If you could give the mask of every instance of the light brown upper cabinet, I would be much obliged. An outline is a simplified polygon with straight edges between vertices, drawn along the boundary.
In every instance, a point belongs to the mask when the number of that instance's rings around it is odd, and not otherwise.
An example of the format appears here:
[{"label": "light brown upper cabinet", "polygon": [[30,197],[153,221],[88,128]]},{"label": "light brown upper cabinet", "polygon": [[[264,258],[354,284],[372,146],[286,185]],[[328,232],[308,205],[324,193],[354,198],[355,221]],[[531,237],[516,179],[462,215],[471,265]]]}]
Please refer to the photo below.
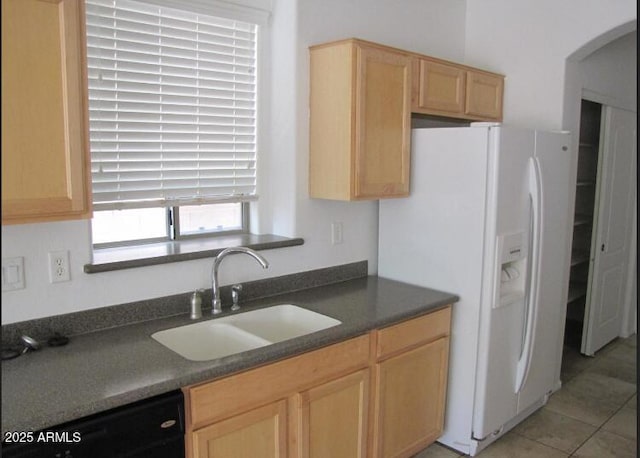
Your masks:
[{"label": "light brown upper cabinet", "polygon": [[504,76],[479,70],[431,58],[415,56],[413,62],[412,111],[416,113],[475,120],[502,121],[502,108]]},{"label": "light brown upper cabinet", "polygon": [[2,0],[2,224],[8,224],[51,221],[89,217],[91,210],[86,82],[84,8],[83,0]]},{"label": "light brown upper cabinet", "polygon": [[490,119],[500,121],[502,120],[503,89],[504,85],[504,80],[503,76],[483,72],[467,70],[466,75],[466,80],[465,115],[469,117],[476,117],[482,120]]},{"label": "light brown upper cabinet", "polygon": [[450,116],[464,112],[465,102],[465,71],[460,68],[423,59],[414,59],[413,100],[412,111],[428,111],[434,114],[442,114]]},{"label": "light brown upper cabinet", "polygon": [[310,47],[310,163],[309,188],[311,197],[344,200],[359,200],[406,196],[409,190],[409,158],[411,119],[410,111],[411,89],[411,59],[409,55],[390,48],[358,40],[353,39]]},{"label": "light brown upper cabinet", "polygon": [[502,121],[504,76],[438,59],[357,39],[350,39],[310,47],[310,134],[309,197],[339,200],[363,200],[407,196],[409,192],[411,113],[481,121]]}]

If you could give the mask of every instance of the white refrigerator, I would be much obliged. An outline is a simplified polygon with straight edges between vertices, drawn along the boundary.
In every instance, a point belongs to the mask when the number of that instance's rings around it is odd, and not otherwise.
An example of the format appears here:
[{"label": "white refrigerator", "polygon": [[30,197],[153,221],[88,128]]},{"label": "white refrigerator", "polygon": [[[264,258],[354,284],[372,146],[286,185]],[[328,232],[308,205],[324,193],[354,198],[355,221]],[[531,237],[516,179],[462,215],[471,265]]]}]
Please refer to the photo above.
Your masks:
[{"label": "white refrigerator", "polygon": [[473,456],[547,402],[549,395],[559,387],[570,257],[571,192],[570,179],[571,154],[569,133],[563,132],[543,132],[486,123],[474,123],[467,127],[425,128],[412,131],[411,186],[409,198],[380,201],[378,275],[400,281],[455,293],[461,298],[453,307],[452,329],[444,433],[439,442]]}]

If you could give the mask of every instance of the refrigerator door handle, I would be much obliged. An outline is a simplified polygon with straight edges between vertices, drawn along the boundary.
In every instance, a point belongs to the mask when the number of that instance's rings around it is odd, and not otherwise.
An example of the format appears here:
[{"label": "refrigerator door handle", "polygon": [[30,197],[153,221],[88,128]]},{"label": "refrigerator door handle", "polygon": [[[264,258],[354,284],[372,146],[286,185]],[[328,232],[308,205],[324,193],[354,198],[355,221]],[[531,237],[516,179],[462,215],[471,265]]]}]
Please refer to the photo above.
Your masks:
[{"label": "refrigerator door handle", "polygon": [[543,198],[540,166],[538,158],[531,157],[529,163],[529,190],[531,202],[532,226],[532,242],[530,252],[531,259],[530,266],[530,286],[526,300],[528,305],[527,309],[526,326],[523,350],[517,365],[515,393],[519,393],[524,385],[528,376],[535,338],[537,322],[537,314],[539,305],[538,296],[539,286],[541,242],[542,216],[542,206]]}]

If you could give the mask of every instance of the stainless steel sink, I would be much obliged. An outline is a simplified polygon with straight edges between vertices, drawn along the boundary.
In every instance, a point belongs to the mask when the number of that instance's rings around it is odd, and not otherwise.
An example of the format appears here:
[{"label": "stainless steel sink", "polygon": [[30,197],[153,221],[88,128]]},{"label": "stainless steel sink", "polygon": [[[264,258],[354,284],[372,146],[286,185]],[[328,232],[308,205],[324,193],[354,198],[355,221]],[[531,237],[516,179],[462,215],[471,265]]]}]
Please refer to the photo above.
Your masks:
[{"label": "stainless steel sink", "polygon": [[290,304],[282,304],[261,309],[250,311],[197,323],[178,327],[154,333],[151,337],[168,348],[187,359],[195,361],[207,361],[235,354],[319,331],[340,324],[339,320]]}]

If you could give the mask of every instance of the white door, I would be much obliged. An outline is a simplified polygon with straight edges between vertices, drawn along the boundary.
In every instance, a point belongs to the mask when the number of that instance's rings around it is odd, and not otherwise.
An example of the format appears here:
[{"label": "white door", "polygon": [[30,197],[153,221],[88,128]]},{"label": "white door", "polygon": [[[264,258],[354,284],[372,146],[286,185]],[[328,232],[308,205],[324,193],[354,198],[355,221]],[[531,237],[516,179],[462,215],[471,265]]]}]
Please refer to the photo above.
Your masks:
[{"label": "white door", "polygon": [[593,263],[585,313],[586,320],[581,349],[582,353],[592,355],[606,344],[620,335],[625,306],[624,302],[627,274],[633,210],[636,181],[637,119],[636,113],[605,106],[605,117],[602,131],[603,135],[599,191],[597,199],[595,236],[592,249]]},{"label": "white door", "polygon": [[[524,334],[527,322],[525,318],[527,307],[527,286],[531,281],[533,269],[529,268],[533,253],[530,226],[532,211],[530,200],[530,164],[535,148],[535,133],[531,130],[508,128],[496,128],[491,138],[495,148],[490,150],[488,196],[484,266],[479,338],[477,348],[476,381],[473,424],[473,437],[479,441],[489,437],[517,415],[519,390],[516,390],[518,362],[522,358],[525,368],[530,358],[524,347]],[[503,277],[502,269],[511,269],[512,276],[508,279]]]},{"label": "white door", "polygon": [[559,387],[559,380],[562,350],[562,338],[564,327],[562,316],[566,301],[566,280],[568,276],[570,252],[569,234],[572,228],[570,221],[570,184],[566,177],[570,175],[571,153],[569,149],[570,137],[568,133],[536,132],[536,155],[540,164],[540,172],[543,190],[542,220],[543,224],[540,247],[540,274],[538,295],[536,327],[531,354],[528,375],[520,393],[518,408],[519,412],[527,409],[537,402],[548,392]]}]

